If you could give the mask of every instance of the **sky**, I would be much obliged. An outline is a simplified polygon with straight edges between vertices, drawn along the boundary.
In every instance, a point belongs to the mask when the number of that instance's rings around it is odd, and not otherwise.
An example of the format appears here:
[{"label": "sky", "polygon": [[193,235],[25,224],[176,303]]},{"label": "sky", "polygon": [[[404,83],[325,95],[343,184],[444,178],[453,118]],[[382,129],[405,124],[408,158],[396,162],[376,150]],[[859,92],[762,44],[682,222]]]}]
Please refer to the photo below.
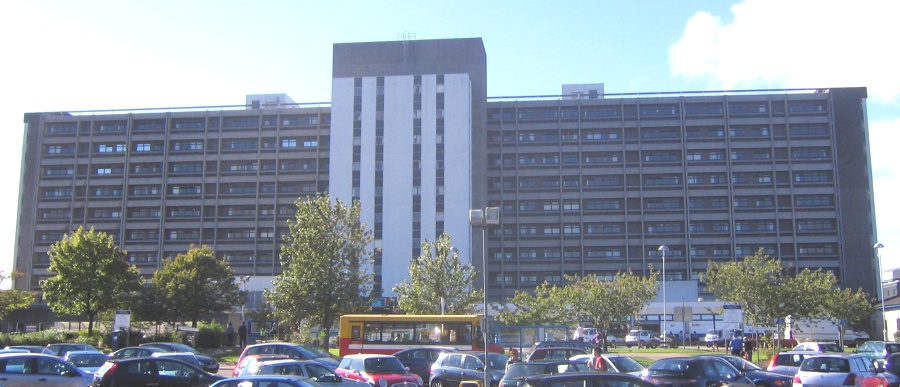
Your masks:
[{"label": "sky", "polygon": [[7,134],[0,146],[0,178],[9,188],[0,191],[0,270],[9,274],[14,254],[22,151],[23,113],[34,112],[228,105],[242,105],[247,94],[285,93],[297,102],[329,102],[333,43],[395,41],[403,34],[415,40],[482,37],[488,60],[488,96],[560,95],[562,84],[604,83],[606,93],[797,88],[868,87],[867,106],[878,237],[884,270],[900,267],[900,204],[890,198],[900,190],[900,164],[893,161],[892,150],[900,134],[900,69],[895,41],[900,35],[900,1],[772,0],[719,1],[683,0],[576,0],[330,1],[132,0],[30,1],[7,0],[0,4],[0,126]]}]

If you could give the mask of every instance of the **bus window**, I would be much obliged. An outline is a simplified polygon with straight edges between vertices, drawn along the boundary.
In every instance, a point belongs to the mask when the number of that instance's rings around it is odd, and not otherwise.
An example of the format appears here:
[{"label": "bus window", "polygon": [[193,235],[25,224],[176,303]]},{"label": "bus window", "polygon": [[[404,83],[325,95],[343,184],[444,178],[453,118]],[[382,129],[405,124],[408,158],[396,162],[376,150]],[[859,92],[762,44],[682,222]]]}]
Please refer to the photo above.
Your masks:
[{"label": "bus window", "polygon": [[353,325],[351,328],[351,335],[350,340],[353,342],[359,342],[361,339],[361,326],[359,325]]}]

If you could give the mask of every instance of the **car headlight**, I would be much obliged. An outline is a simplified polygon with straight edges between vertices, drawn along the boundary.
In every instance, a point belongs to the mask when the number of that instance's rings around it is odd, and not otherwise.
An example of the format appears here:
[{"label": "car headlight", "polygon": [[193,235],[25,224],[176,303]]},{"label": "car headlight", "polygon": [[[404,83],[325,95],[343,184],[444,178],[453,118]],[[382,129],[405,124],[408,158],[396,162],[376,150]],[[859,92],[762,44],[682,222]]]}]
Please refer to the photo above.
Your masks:
[{"label": "car headlight", "polygon": [[377,380],[377,384],[381,387],[387,387],[388,385],[388,383],[386,379],[385,378],[381,378]]}]

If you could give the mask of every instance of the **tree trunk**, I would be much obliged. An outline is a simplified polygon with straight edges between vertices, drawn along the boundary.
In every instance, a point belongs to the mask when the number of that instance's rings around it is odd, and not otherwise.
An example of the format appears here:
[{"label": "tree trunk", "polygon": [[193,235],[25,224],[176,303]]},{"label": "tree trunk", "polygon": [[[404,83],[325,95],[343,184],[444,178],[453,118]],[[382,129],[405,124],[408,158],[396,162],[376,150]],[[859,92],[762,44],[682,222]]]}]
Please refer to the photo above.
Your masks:
[{"label": "tree trunk", "polygon": [[88,312],[89,323],[88,328],[88,335],[90,336],[92,333],[93,328],[93,324],[96,312]]}]

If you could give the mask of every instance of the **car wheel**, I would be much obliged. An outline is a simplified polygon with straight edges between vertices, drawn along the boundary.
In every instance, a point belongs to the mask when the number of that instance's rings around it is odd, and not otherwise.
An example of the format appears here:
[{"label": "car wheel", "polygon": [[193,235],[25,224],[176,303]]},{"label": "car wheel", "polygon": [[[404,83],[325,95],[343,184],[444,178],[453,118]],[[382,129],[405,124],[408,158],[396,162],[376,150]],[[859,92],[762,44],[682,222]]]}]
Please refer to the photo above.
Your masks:
[{"label": "car wheel", "polygon": [[647,347],[646,343],[642,340],[638,342],[638,348],[643,348],[641,347],[645,348]]},{"label": "car wheel", "polygon": [[430,387],[444,387],[444,386],[443,382],[439,379],[436,379],[432,381],[431,380]]},{"label": "car wheel", "polygon": [[630,344],[626,344],[627,349],[628,348],[631,348],[632,345]]}]

